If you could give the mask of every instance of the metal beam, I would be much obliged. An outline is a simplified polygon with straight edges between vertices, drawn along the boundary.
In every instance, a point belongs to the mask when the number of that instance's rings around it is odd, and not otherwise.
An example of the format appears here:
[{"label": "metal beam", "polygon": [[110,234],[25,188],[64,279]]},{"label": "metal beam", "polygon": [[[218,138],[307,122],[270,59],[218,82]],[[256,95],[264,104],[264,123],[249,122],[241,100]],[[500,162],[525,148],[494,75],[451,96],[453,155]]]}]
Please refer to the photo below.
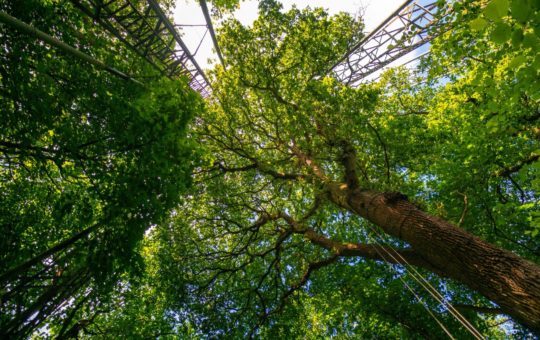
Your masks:
[{"label": "metal beam", "polygon": [[171,22],[155,0],[138,1],[132,0],[69,0],[84,13],[89,16],[98,24],[112,34],[129,48],[145,59],[165,76],[172,78],[184,75],[188,76],[190,80],[189,85],[204,97],[209,97],[211,89],[209,82],[205,75],[181,38],[181,34]]},{"label": "metal beam", "polygon": [[40,30],[17,19],[2,11],[0,11],[0,22],[7,24],[22,32],[35,37],[64,52],[69,54],[107,71],[112,74],[121,78],[132,81],[137,84],[143,86],[142,83],[126,74],[92,57],[69,45],[51,36]]},{"label": "metal beam", "polygon": [[[338,79],[344,83],[353,86],[357,85],[362,79],[432,40],[435,36],[430,29],[445,23],[439,19],[437,1],[408,0],[373,31],[365,37],[355,46],[337,63],[332,67],[330,72]],[[424,5],[419,4],[423,2],[428,2]]]},{"label": "metal beam", "polygon": [[207,26],[217,54],[221,64],[225,67],[225,63],[221,53],[215,33],[211,19],[208,9],[207,5],[206,0],[199,0],[200,5],[204,15]]}]

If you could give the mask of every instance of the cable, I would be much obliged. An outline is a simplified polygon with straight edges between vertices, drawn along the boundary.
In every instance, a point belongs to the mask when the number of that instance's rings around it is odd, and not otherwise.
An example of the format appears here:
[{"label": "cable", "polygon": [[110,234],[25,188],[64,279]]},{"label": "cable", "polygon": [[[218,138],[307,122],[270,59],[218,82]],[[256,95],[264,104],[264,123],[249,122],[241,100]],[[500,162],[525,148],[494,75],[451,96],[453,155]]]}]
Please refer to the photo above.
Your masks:
[{"label": "cable", "polygon": [[[438,302],[447,308],[452,315],[462,323],[471,334],[479,339],[483,339],[482,335],[462,314],[443,296],[413,267],[409,265],[412,270],[422,279],[423,283],[419,282],[424,288],[432,291],[437,297]],[[400,255],[402,254],[397,253],[403,261],[407,261]]]},{"label": "cable", "polygon": [[[423,300],[405,280],[402,276],[398,276],[405,286],[422,305],[426,310],[429,314],[437,323],[449,337],[451,339],[456,339],[451,333],[437,317],[430,309],[427,304]],[[391,256],[389,252],[375,239],[373,239],[379,247],[387,252],[387,254]],[[378,247],[374,247],[375,251],[377,252],[379,256],[384,259],[384,256],[379,252]],[[387,264],[392,268],[392,264],[388,263]]]},{"label": "cable", "polygon": [[416,294],[416,293],[407,283],[400,275],[400,279],[403,283],[415,297],[424,307],[437,323],[449,337],[451,339],[455,339],[455,338],[451,333],[444,325],[429,308],[427,305],[420,296]]},{"label": "cable", "polygon": [[209,14],[208,8],[206,2],[206,0],[199,0],[199,3],[206,21],[208,29],[219,59],[224,68],[226,67],[221,51],[219,47],[218,43],[213,26],[211,18]]},{"label": "cable", "polygon": [[[443,296],[412,266],[408,262],[399,252],[391,247],[389,248],[400,258],[401,262],[393,255],[374,238],[376,244],[393,259],[397,263],[404,263],[404,265],[407,269],[411,269],[410,273],[414,280],[418,283],[433,297],[442,305],[446,307],[449,312],[477,339],[483,339],[482,335],[460,312],[455,309],[447,299]],[[374,228],[368,224],[368,228],[375,233],[378,237],[382,238],[381,234]],[[375,248],[380,256],[384,259],[384,256]],[[417,274],[421,279],[421,280],[417,278]]]}]

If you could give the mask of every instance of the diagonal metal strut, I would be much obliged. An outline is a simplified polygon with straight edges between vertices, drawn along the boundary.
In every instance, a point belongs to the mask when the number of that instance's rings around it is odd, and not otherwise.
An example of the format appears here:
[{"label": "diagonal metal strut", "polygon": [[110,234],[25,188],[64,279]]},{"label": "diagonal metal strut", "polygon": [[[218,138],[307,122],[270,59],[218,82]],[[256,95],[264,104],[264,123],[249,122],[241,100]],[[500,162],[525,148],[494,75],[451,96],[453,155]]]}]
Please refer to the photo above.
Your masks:
[{"label": "diagonal metal strut", "polygon": [[[431,29],[446,24],[438,18],[437,13],[439,9],[436,1],[407,0],[404,4],[379,25],[376,29],[365,37],[355,46],[337,63],[331,68],[331,72],[337,79],[346,84],[353,86],[357,85],[363,78],[380,69],[401,57],[431,41],[435,36]],[[419,4],[422,2],[429,2],[424,5]]]},{"label": "diagonal metal strut", "polygon": [[[211,90],[208,79],[185,44],[178,29],[168,18],[156,0],[137,1],[133,0],[70,0],[73,4],[90,17],[98,24],[107,30],[123,43],[146,60],[163,74],[172,78],[183,75],[188,76],[190,86],[204,97],[209,97]],[[212,28],[206,24],[207,28]]]}]

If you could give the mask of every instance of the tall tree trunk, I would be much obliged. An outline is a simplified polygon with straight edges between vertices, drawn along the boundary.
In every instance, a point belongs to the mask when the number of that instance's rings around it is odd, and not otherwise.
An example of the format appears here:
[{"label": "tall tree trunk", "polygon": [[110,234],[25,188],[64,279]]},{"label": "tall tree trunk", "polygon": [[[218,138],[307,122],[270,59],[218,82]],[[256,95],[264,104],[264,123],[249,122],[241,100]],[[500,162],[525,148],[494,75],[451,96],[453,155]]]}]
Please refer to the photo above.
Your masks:
[{"label": "tall tree trunk", "polygon": [[18,275],[24,274],[28,269],[37,264],[41,261],[50,256],[69,247],[79,240],[85,237],[98,228],[99,224],[95,224],[79,232],[67,239],[63,241],[41,253],[17,266],[10,269],[0,275],[0,283],[3,283],[12,279]]},{"label": "tall tree trunk", "polygon": [[380,227],[388,234],[409,243],[412,248],[440,274],[456,280],[477,291],[500,306],[502,310],[540,335],[540,267],[532,262],[525,260],[506,250],[498,248],[463,230],[441,219],[423,212],[399,193],[385,193],[368,190],[350,189],[348,185],[343,183],[330,183],[328,187],[330,199],[335,203],[368,220]]},{"label": "tall tree trunk", "polygon": [[28,334],[38,327],[42,322],[64,302],[71,296],[72,296],[86,284],[89,277],[89,269],[84,267],[68,277],[64,278],[64,282],[59,282],[50,286],[25,310],[21,313],[17,315],[5,325],[0,325],[0,335],[4,338],[14,338],[18,339],[26,338]]}]

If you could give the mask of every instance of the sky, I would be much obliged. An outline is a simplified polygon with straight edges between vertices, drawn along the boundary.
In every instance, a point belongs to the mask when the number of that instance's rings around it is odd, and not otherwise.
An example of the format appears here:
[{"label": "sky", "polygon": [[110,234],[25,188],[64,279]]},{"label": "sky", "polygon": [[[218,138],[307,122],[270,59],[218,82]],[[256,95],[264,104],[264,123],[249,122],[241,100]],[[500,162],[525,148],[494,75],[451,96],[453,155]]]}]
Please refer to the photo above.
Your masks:
[{"label": "sky", "polygon": [[[290,9],[294,3],[300,9],[308,6],[312,7],[322,7],[328,10],[329,14],[335,14],[342,11],[347,12],[354,16],[362,13],[366,27],[366,33],[372,31],[385,19],[404,3],[405,0],[282,0],[285,9]],[[209,34],[205,35],[204,18],[197,0],[177,0],[176,7],[174,11],[174,20],[177,25],[203,25],[201,26],[183,26],[182,29],[183,34],[182,38],[190,51],[195,54],[195,58],[203,70],[211,67],[209,60],[217,61],[217,57],[212,50],[213,46]],[[240,8],[234,13],[234,17],[245,25],[251,24],[257,18],[257,11],[258,1],[254,0],[242,1]],[[213,22],[216,29],[219,25],[219,22]],[[210,8],[212,4],[208,4]]]}]

